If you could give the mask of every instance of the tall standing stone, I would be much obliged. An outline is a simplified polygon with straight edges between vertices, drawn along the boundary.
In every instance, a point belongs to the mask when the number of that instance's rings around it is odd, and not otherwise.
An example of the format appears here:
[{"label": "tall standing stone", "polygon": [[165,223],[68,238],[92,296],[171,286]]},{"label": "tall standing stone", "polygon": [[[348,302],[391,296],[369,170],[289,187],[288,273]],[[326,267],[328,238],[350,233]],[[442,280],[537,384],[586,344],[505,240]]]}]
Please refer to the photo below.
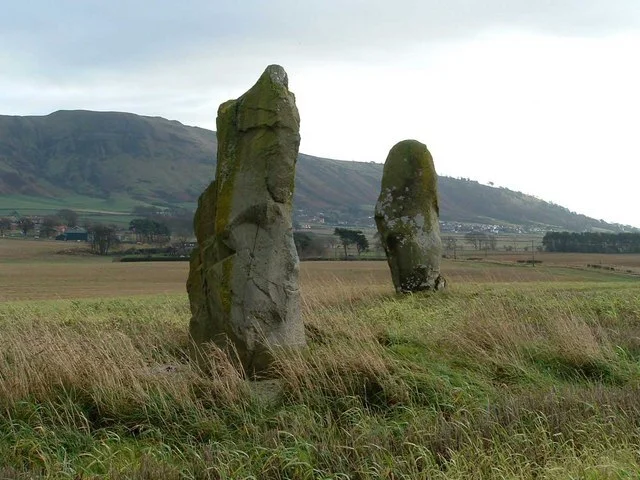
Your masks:
[{"label": "tall standing stone", "polygon": [[199,198],[194,223],[198,246],[192,255],[187,287],[191,309],[190,333],[196,347],[210,341],[237,355],[248,375],[261,375],[270,367],[272,360],[270,353],[273,347],[300,347],[305,345],[304,328],[300,315],[298,278],[299,262],[292,235],[292,203],[296,162],[300,140],[299,117],[294,95],[289,91],[287,74],[281,66],[270,65],[254,86],[238,99],[225,102],[219,107],[217,121],[218,150],[215,179]]},{"label": "tall standing stone", "polygon": [[425,290],[437,290],[444,287],[444,280],[440,273],[440,262],[442,254],[442,245],[440,236],[437,179],[432,157],[426,146],[416,140],[404,140],[395,145],[390,151],[384,165],[381,191],[375,210],[375,220],[387,258],[396,292],[411,292]]}]

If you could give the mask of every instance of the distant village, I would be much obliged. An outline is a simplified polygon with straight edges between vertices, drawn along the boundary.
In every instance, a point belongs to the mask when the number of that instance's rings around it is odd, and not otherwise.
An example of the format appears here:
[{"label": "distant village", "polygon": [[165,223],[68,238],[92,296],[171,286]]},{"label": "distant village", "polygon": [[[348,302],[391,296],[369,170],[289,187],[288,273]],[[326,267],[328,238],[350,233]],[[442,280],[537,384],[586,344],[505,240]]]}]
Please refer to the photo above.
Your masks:
[{"label": "distant village", "polygon": [[[294,214],[294,225],[299,229],[305,230],[310,230],[318,226],[327,225],[332,225],[346,227],[375,228],[374,216],[370,215],[363,216],[347,212],[338,214],[336,213],[326,214],[322,212],[311,214],[301,209],[297,209]],[[490,234],[543,234],[547,231],[555,229],[541,226],[533,226],[502,224],[485,224],[445,221],[440,220],[440,229],[442,233],[451,233],[462,234],[475,231]]]},{"label": "distant village", "polygon": [[[17,211],[15,211],[5,217],[0,218],[0,236],[15,236],[30,237],[36,239],[53,239],[63,241],[89,242],[91,234],[91,227],[87,224],[86,226],[72,225],[65,223],[65,218],[34,215],[22,215]],[[113,233],[118,241],[136,243],[136,233],[127,229],[116,229]]]},{"label": "distant village", "polygon": [[[80,217],[78,213],[69,209],[63,209],[52,215],[23,215],[16,210],[0,218],[0,237],[7,237],[40,240],[52,240],[87,243],[93,253],[104,255],[112,253],[115,246],[129,246],[126,250],[130,253],[154,252],[166,254],[187,256],[195,245],[192,232],[191,217],[153,215],[134,218],[125,226],[112,223],[107,224]],[[163,248],[142,249],[143,245],[155,245]]]}]

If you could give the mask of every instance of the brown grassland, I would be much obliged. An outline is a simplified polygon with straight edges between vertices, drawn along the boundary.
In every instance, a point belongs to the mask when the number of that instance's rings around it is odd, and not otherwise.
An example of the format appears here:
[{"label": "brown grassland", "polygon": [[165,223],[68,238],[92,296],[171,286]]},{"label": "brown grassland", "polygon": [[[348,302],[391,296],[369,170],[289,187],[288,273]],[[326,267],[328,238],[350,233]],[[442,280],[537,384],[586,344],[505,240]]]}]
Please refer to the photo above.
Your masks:
[{"label": "brown grassland", "polygon": [[[184,293],[189,262],[150,262],[128,263],[113,262],[111,258],[91,255],[84,244],[49,241],[0,240],[0,301],[19,300],[88,298]],[[612,265],[621,270],[640,267],[640,255],[536,254],[544,263],[535,267],[517,264],[522,255],[492,255],[485,261],[461,261],[443,260],[443,272],[452,284],[521,282],[596,281],[603,280],[602,273],[583,270],[588,263]],[[317,261],[301,263],[300,281],[303,293],[321,290],[337,290],[341,299],[346,293],[364,288],[368,292],[382,293],[390,291],[390,278],[387,264],[382,261]]]},{"label": "brown grassland", "polygon": [[[578,253],[564,253],[534,252],[535,260],[541,261],[544,265],[563,266],[572,266],[583,267],[589,264],[613,266],[620,270],[631,269],[636,273],[640,273],[640,254],[600,254]],[[498,252],[490,255],[488,259],[497,261],[516,262],[531,258],[531,252],[505,253]]]},{"label": "brown grassland", "polygon": [[[206,352],[211,364],[204,369],[189,362],[187,329],[189,308],[185,290],[188,262],[120,263],[87,254],[80,244],[0,239],[0,478],[336,479],[637,478],[640,462],[640,278],[625,271],[640,267],[640,256],[540,255],[543,263],[534,267],[515,263],[518,258],[493,257],[488,261],[443,261],[443,271],[450,284],[446,292],[398,296],[393,293],[385,261],[303,262],[301,266],[302,313],[309,345],[305,351],[277,351],[272,378],[259,382],[246,380],[232,357],[214,348]],[[587,263],[617,266],[619,272],[585,268]]]}]

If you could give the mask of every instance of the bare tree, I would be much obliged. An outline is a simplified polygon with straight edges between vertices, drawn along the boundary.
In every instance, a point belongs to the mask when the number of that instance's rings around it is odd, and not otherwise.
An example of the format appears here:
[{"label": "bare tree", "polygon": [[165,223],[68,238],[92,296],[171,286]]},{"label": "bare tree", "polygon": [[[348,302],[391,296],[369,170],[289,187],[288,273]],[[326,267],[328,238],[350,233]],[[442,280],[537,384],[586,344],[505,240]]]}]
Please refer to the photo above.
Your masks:
[{"label": "bare tree", "polygon": [[92,251],[101,255],[107,255],[111,247],[118,242],[115,232],[116,233],[117,228],[113,225],[95,224],[89,227],[90,243]]},{"label": "bare tree", "polygon": [[464,238],[466,243],[468,243],[474,247],[474,249],[479,250],[483,248],[484,241],[486,240],[487,236],[484,232],[470,232],[465,234]]},{"label": "bare tree", "polygon": [[497,236],[494,234],[489,234],[482,232],[470,232],[464,235],[465,242],[471,245],[477,250],[496,250],[497,246]]},{"label": "bare tree", "polygon": [[496,250],[497,248],[497,235],[493,234],[487,236],[486,244],[485,248],[492,250]]},{"label": "bare tree", "polygon": [[19,228],[25,237],[26,235],[27,237],[28,232],[34,229],[35,225],[33,221],[29,218],[28,217],[24,217],[19,219],[17,223]]},{"label": "bare tree", "polygon": [[12,222],[9,218],[3,217],[4,218],[0,218],[0,236],[4,236],[5,232],[6,231],[11,229]]},{"label": "bare tree", "polygon": [[380,233],[376,231],[373,238],[373,250],[378,253],[384,253],[384,247],[382,243],[382,239]]},{"label": "bare tree", "polygon": [[69,209],[62,209],[57,212],[57,216],[63,221],[66,226],[70,227],[74,227],[78,226],[78,221],[79,217],[77,213],[73,210]]},{"label": "bare tree", "polygon": [[46,216],[42,221],[40,227],[40,236],[42,237],[49,238],[57,233],[56,225],[57,227],[60,223],[60,218],[53,216]]},{"label": "bare tree", "polygon": [[453,252],[454,258],[457,256],[458,239],[456,237],[452,236],[448,236],[443,238],[445,248],[447,252]]}]

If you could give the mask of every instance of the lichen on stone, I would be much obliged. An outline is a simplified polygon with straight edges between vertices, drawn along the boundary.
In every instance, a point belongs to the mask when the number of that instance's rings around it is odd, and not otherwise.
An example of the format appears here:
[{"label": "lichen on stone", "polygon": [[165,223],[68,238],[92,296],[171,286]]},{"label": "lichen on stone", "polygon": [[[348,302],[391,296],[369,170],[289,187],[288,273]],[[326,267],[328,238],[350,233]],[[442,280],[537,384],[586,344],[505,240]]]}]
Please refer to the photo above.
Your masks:
[{"label": "lichen on stone", "polygon": [[196,346],[212,341],[222,348],[232,348],[249,375],[261,375],[269,369],[272,348],[299,347],[305,345],[304,330],[299,312],[298,261],[292,235],[292,202],[296,161],[300,139],[299,132],[299,116],[293,94],[289,92],[287,74],[281,66],[273,65],[268,67],[254,86],[238,99],[223,103],[217,111],[218,159],[215,180],[200,197],[194,220],[200,254],[192,263],[187,287],[192,311],[190,332]]},{"label": "lichen on stone", "polygon": [[396,292],[404,292],[437,289],[445,283],[440,280],[440,259],[442,252],[439,225],[439,211],[437,193],[437,177],[431,155],[425,145],[415,140],[405,140],[395,145],[390,151],[384,166],[379,199],[376,205],[375,216],[376,223],[387,258]]}]

